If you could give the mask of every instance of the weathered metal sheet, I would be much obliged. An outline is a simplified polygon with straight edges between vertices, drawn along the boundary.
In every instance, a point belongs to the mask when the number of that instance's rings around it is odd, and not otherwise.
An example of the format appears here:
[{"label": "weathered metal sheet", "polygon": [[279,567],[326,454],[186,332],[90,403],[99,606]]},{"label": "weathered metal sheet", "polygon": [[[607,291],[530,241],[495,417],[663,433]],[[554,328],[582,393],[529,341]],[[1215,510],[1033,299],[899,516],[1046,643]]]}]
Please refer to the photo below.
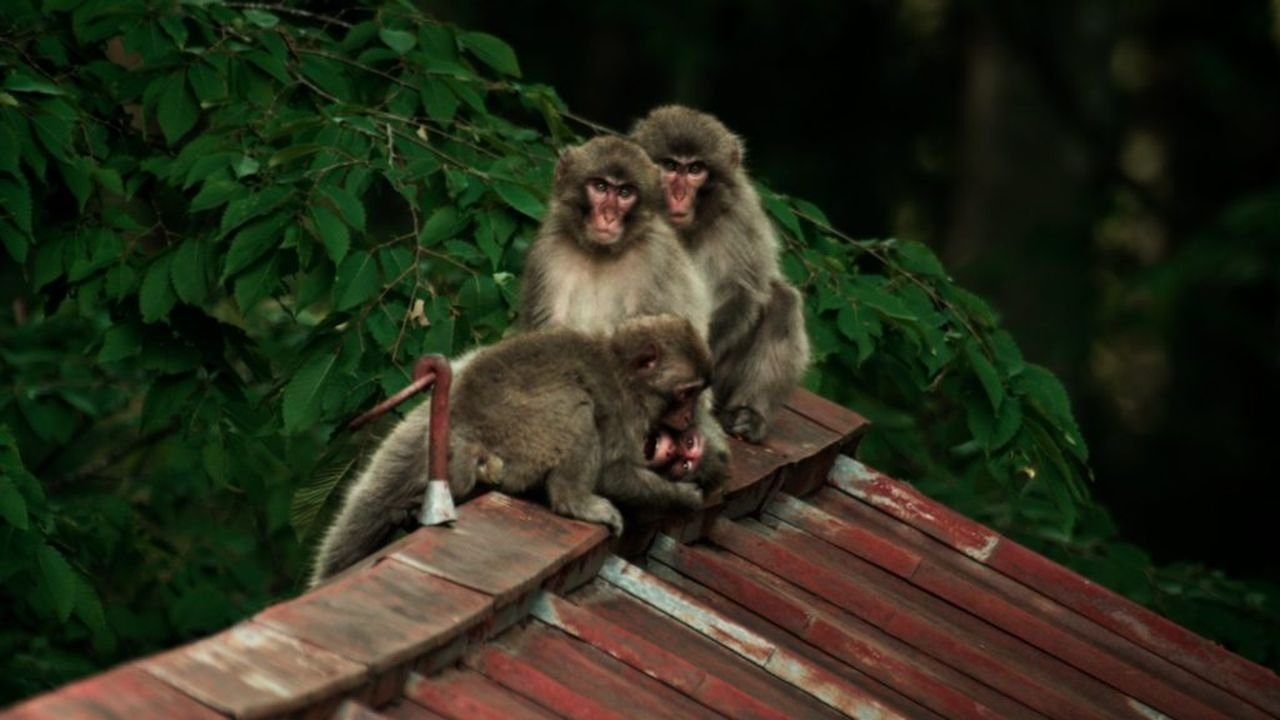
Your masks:
[{"label": "weathered metal sheet", "polygon": [[772,645],[760,636],[710,609],[637,567],[617,558],[609,558],[601,569],[602,578],[664,613],[756,663],[781,679],[790,683],[850,717],[862,719],[906,717],[886,706],[878,699],[827,670],[798,655]]},{"label": "weathered metal sheet", "polygon": [[216,635],[139,662],[141,668],[203,703],[239,718],[247,719],[270,717],[309,708],[318,701],[338,697],[341,692],[353,690],[369,680],[365,666],[253,622],[246,622]]},{"label": "weathered metal sheet", "polygon": [[149,674],[135,667],[126,666],[64,687],[57,692],[40,696],[0,713],[0,718],[11,720],[167,720],[171,718],[189,718],[193,720],[214,720],[225,717]]}]

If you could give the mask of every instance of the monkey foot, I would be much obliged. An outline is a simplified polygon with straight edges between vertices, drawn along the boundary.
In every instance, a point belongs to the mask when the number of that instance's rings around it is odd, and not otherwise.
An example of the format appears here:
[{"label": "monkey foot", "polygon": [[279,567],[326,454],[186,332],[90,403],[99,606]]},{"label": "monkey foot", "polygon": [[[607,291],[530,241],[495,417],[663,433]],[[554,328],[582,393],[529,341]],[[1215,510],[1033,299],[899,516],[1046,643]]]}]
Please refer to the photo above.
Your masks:
[{"label": "monkey foot", "polygon": [[727,433],[752,443],[758,444],[762,442],[767,432],[767,424],[763,415],[751,407],[741,406],[721,411],[718,415],[721,423]]}]

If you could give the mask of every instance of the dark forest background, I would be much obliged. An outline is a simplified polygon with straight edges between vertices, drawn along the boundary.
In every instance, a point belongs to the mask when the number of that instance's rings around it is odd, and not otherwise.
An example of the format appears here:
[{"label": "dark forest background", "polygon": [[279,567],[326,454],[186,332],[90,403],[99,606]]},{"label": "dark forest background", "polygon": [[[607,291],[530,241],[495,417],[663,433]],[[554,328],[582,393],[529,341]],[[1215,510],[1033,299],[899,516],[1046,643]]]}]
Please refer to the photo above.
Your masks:
[{"label": "dark forest background", "polygon": [[961,283],[993,302],[1030,359],[1047,365],[1067,383],[1092,453],[1095,497],[1113,510],[1123,535],[1163,561],[1198,561],[1246,576],[1280,579],[1271,527],[1275,458],[1271,419],[1280,403],[1280,4],[1259,0],[1227,3],[1109,2],[1042,3],[929,0],[898,2],[760,1],[604,3],[467,1],[427,3],[440,18],[493,33],[513,44],[528,79],[553,85],[575,113],[623,130],[655,104],[680,101],[715,113],[747,140],[749,167],[772,188],[816,201],[841,229],[857,237],[895,236],[923,241],[936,250]]}]

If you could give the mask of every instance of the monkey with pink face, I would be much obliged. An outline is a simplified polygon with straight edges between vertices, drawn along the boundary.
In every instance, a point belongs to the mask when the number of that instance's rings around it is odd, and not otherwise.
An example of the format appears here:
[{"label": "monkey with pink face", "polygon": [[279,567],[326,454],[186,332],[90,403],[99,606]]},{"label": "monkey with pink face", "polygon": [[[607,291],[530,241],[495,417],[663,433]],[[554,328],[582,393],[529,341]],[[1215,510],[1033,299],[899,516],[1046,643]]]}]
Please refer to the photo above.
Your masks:
[{"label": "monkey with pink face", "polygon": [[666,214],[711,292],[710,343],[714,356],[713,388],[718,416],[727,432],[760,443],[774,414],[801,379],[811,357],[800,294],[780,273],[778,239],[743,164],[744,144],[714,116],[674,104],[655,109],[635,125],[630,136],[661,166]]},{"label": "monkey with pink face", "polygon": [[[603,136],[564,151],[558,161],[547,215],[525,257],[522,277],[520,326],[525,329],[561,326],[583,331],[610,332],[626,319],[638,316],[670,313],[686,317],[704,338],[708,338],[712,303],[705,280],[663,216],[663,192],[659,169],[636,143],[621,137]],[[728,438],[713,416],[711,393],[703,393],[692,430],[678,437],[660,431],[651,436],[646,448],[651,465],[674,479],[694,481],[710,494],[728,478]]]}]

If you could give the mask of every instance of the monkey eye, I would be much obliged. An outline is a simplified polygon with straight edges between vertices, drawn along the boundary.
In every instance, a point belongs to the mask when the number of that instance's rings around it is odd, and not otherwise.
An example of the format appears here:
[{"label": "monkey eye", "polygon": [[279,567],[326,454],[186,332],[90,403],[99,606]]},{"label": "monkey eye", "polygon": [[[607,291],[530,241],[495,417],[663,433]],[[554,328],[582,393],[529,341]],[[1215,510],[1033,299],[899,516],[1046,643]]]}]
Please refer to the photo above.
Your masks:
[{"label": "monkey eye", "polygon": [[618,193],[619,198],[628,198],[635,194],[636,191],[634,187],[630,185],[624,185],[619,188]]},{"label": "monkey eye", "polygon": [[694,162],[689,164],[687,171],[690,175],[700,175],[706,172],[706,168],[705,164],[699,161]]},{"label": "monkey eye", "polygon": [[664,170],[668,172],[675,172],[680,165],[673,160],[668,158],[661,161],[661,165]]},{"label": "monkey eye", "polygon": [[589,181],[590,186],[597,192],[606,192],[609,186],[604,180],[597,179]]}]

